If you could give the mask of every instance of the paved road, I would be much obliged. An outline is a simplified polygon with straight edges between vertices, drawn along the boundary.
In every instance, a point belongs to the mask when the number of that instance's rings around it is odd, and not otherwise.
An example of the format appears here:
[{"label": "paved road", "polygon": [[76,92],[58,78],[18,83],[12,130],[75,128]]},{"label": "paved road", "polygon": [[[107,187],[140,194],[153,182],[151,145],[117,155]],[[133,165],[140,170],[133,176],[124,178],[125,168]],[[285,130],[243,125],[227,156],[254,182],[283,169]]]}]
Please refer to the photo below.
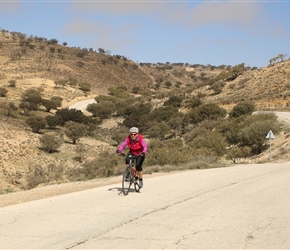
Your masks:
[{"label": "paved road", "polygon": [[145,185],[141,193],[130,192],[127,197],[120,194],[120,184],[112,185],[6,207],[0,209],[0,249],[11,249],[198,249],[290,249],[290,162],[286,163],[275,163],[244,165],[214,169],[186,171],[158,177],[145,179]]},{"label": "paved road", "polygon": [[290,112],[286,112],[270,111],[256,111],[252,114],[265,113],[275,113],[278,118],[279,119],[289,124],[290,124]]},{"label": "paved road", "polygon": [[290,124],[290,112],[274,112],[277,116],[278,118],[284,121],[289,124]]},{"label": "paved road", "polygon": [[81,110],[83,112],[85,111],[88,105],[92,103],[96,103],[95,99],[86,99],[88,100],[84,100],[74,104],[69,107],[70,109],[74,109]]}]

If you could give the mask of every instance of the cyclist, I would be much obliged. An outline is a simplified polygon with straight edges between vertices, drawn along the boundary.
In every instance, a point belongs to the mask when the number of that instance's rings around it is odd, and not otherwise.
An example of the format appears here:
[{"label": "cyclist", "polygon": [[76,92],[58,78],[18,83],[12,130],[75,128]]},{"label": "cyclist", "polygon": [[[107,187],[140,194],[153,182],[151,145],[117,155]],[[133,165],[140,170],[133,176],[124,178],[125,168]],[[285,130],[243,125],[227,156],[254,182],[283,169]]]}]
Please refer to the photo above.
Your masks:
[{"label": "cyclist", "polygon": [[137,127],[133,127],[129,129],[129,134],[128,136],[119,147],[117,150],[117,154],[121,154],[123,150],[126,146],[128,146],[130,151],[128,153],[125,160],[126,164],[129,164],[129,154],[136,155],[134,156],[139,155],[136,159],[136,168],[139,178],[139,184],[140,188],[143,187],[143,170],[142,165],[145,159],[145,155],[147,151],[147,146],[146,142],[141,134],[139,134],[139,130]]}]

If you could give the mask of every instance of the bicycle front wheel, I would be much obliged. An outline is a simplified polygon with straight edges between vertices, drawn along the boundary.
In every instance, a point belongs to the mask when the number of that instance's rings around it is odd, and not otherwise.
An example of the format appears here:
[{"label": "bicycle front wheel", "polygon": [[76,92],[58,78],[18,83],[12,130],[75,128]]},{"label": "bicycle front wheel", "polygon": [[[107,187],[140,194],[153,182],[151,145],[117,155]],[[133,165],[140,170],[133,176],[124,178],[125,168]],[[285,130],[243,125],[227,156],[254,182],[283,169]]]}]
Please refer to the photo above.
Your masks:
[{"label": "bicycle front wheel", "polygon": [[134,184],[135,191],[138,192],[140,191],[140,187],[138,183],[136,181]]},{"label": "bicycle front wheel", "polygon": [[132,173],[130,167],[128,167],[130,166],[126,167],[124,173],[123,172],[122,185],[122,191],[124,195],[128,195],[130,188],[130,187],[132,183]]}]

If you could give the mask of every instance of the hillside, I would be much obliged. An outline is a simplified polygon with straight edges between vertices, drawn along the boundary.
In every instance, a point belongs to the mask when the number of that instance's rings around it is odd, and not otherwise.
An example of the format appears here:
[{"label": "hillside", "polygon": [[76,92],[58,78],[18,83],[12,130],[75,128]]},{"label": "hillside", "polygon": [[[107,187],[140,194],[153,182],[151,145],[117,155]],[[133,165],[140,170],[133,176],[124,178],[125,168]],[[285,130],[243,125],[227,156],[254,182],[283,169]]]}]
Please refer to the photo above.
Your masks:
[{"label": "hillside", "polygon": [[[123,57],[112,56],[91,51],[87,49],[71,48],[53,43],[44,39],[23,40],[22,36],[18,34],[14,36],[6,33],[0,33],[0,61],[1,69],[0,74],[2,83],[10,79],[14,79],[24,88],[29,88],[32,84],[42,88],[48,91],[47,95],[52,95],[54,94],[50,88],[52,82],[56,80],[72,78],[78,82],[88,82],[92,85],[91,94],[105,93],[109,87],[114,87],[122,85],[130,88],[140,85],[152,85],[152,79],[147,75],[133,62]],[[68,102],[84,94],[76,89],[73,91],[67,91],[62,93]]]},{"label": "hillside", "polygon": [[290,60],[276,63],[274,66],[270,66],[254,70],[248,70],[238,77],[233,81],[227,83],[223,90],[220,94],[213,96],[208,96],[205,98],[207,102],[217,102],[227,107],[231,107],[235,104],[246,99],[254,101],[258,110],[265,110],[284,111],[289,110],[290,104],[290,91],[289,87],[290,71]]},{"label": "hillside", "polygon": [[[281,111],[289,109],[289,93],[290,61],[286,60],[265,68],[255,69],[248,68],[233,80],[226,81],[220,93],[215,93],[209,82],[218,76],[228,67],[224,65],[218,66],[190,65],[186,63],[160,63],[156,64],[146,63],[135,63],[124,56],[108,54],[100,49],[96,52],[92,49],[71,48],[66,45],[59,45],[56,39],[49,40],[37,37],[28,37],[20,33],[14,32],[10,33],[2,30],[0,34],[0,87],[9,90],[5,96],[0,97],[1,106],[10,102],[19,104],[25,90],[33,88],[40,89],[43,97],[48,98],[59,96],[63,99],[62,108],[66,108],[78,101],[108,94],[110,88],[123,87],[140,95],[146,95],[155,106],[162,105],[170,95],[177,94],[187,100],[197,96],[205,103],[216,103],[229,111],[234,105],[243,100],[250,100],[254,101],[258,110],[274,110]],[[40,133],[33,133],[25,123],[26,117],[18,110],[14,112],[12,116],[7,116],[3,107],[0,111],[0,158],[0,192],[7,192],[23,189],[26,183],[25,179],[36,165],[40,168],[53,166],[54,170],[60,168],[65,168],[74,171],[82,164],[74,159],[77,155],[75,145],[71,144],[67,137],[57,153],[47,154],[40,149],[39,138],[46,133],[51,133],[50,129],[45,129]],[[112,130],[122,121],[108,118],[101,123],[95,137],[84,137],[79,141],[83,144],[89,146],[87,152],[87,160],[91,159],[105,151],[113,152],[117,144],[111,139]],[[83,91],[79,85],[86,81],[91,87],[90,91]],[[58,87],[55,82],[70,79],[65,86]],[[15,81],[17,86],[11,87],[11,81]],[[263,160],[268,153],[264,153]],[[58,129],[54,133],[59,133]]]}]

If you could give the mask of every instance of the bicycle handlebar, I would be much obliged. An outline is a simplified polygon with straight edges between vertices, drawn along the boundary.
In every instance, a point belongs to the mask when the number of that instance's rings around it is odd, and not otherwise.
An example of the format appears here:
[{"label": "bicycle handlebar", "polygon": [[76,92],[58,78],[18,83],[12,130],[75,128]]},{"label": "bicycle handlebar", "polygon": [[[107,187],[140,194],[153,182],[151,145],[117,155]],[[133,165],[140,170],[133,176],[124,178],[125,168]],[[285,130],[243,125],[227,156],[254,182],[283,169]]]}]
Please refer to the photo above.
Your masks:
[{"label": "bicycle handlebar", "polygon": [[[128,154],[129,158],[136,158],[140,155],[135,155],[129,154],[129,156]],[[120,155],[124,157],[126,156],[126,154],[122,152],[123,153],[117,153]]]}]

